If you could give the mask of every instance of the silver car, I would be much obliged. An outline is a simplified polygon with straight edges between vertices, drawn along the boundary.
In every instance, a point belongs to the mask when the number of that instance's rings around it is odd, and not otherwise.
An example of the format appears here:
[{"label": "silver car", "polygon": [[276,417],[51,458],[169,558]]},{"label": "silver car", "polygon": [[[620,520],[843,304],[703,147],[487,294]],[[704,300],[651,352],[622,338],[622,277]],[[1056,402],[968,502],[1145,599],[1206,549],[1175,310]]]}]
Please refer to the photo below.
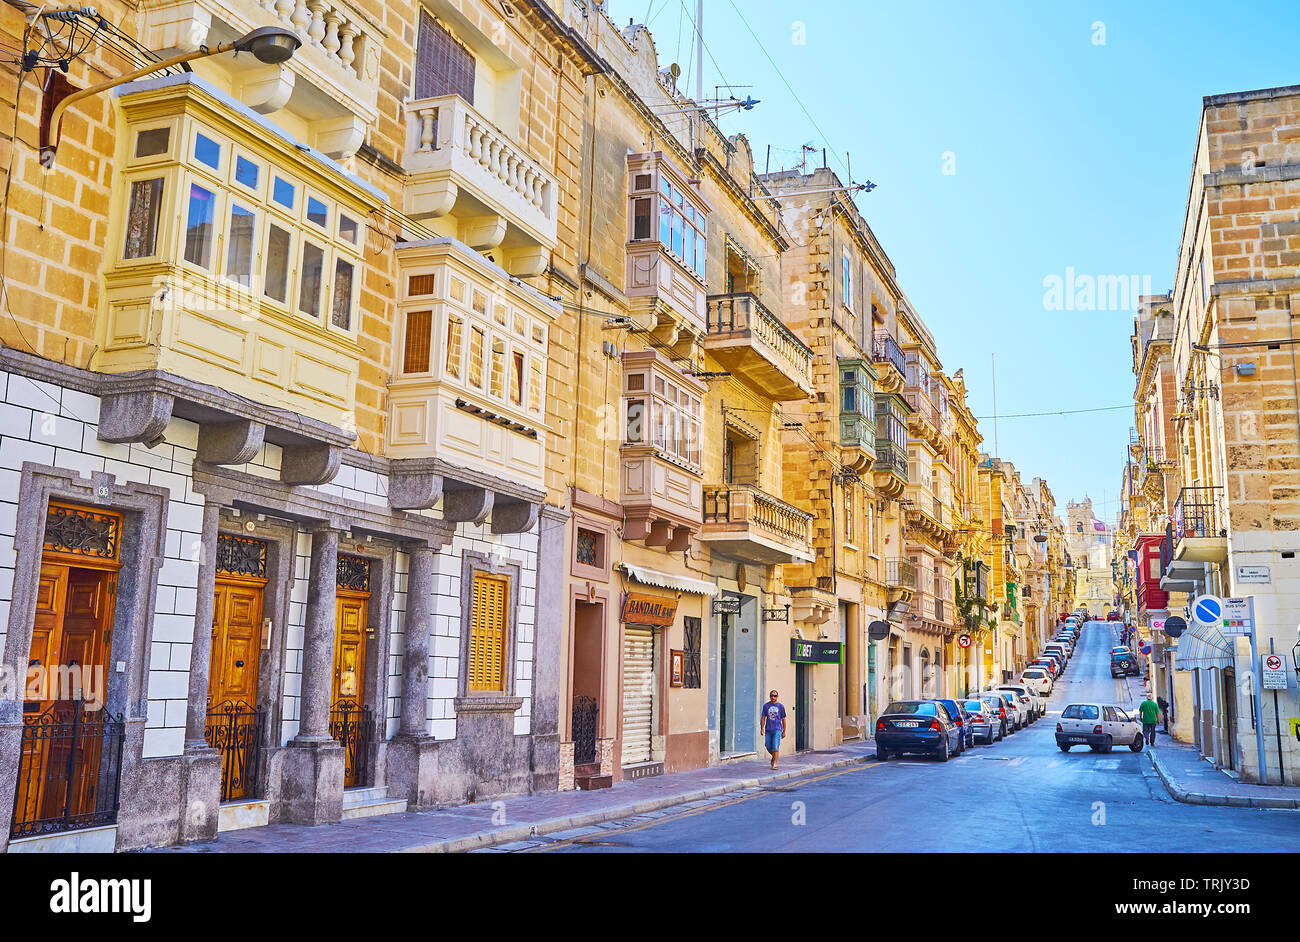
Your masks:
[{"label": "silver car", "polygon": [[1019,696],[1014,690],[1002,690],[995,686],[990,688],[988,693],[1002,697],[1006,704],[1008,719],[1009,733],[1027,727],[1030,721],[1029,716],[1029,704],[1021,704]]},{"label": "silver car", "polygon": [[1075,703],[1066,706],[1056,727],[1055,736],[1058,747],[1066,753],[1075,745],[1088,745],[1093,752],[1109,753],[1114,745],[1126,745],[1134,752],[1140,752],[1145,744],[1140,722],[1119,706],[1095,703]]},{"label": "silver car", "polygon": [[1002,725],[1000,716],[995,717],[992,711],[997,707],[991,699],[969,698],[959,701],[969,715],[975,741],[990,744],[995,741],[1002,738]]}]

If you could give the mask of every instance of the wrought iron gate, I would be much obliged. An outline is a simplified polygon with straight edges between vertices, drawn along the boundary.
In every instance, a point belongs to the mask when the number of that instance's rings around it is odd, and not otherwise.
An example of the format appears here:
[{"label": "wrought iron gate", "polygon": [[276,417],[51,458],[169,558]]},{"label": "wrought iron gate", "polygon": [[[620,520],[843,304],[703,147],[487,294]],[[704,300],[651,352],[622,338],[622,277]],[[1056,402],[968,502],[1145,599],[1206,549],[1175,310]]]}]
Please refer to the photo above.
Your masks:
[{"label": "wrought iron gate", "polygon": [[335,702],[330,715],[329,733],[345,748],[345,788],[369,786],[370,782],[370,759],[374,727],[373,712],[370,708],[359,705],[356,701],[344,699]]},{"label": "wrought iron gate", "polygon": [[246,798],[255,797],[260,769],[261,749],[265,728],[265,711],[253,708],[243,701],[227,700],[208,712],[205,728],[205,738],[209,745],[220,753],[222,758],[222,774],[220,800],[224,802]]},{"label": "wrought iron gate", "polygon": [[119,808],[120,777],[125,725],[122,717],[105,711],[55,705],[40,714],[24,714],[14,813],[10,833],[13,839],[113,824]]},{"label": "wrought iron gate", "polygon": [[574,697],[572,712],[572,731],[574,746],[574,766],[590,765],[596,762],[598,703],[594,698],[585,696]]}]

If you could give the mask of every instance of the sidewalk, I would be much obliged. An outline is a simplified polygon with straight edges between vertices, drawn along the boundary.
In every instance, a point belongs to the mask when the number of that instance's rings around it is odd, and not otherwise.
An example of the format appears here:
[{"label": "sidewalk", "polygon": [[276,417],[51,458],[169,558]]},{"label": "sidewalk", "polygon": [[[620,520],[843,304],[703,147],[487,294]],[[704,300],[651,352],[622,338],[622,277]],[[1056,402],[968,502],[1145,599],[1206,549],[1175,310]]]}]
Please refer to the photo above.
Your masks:
[{"label": "sidewalk", "polygon": [[1300,809],[1300,787],[1240,783],[1202,758],[1194,746],[1176,742],[1161,732],[1154,748],[1144,750],[1171,796],[1177,801],[1195,804],[1281,809]]},{"label": "sidewalk", "polygon": [[799,777],[865,762],[876,755],[873,740],[845,744],[834,749],[783,757],[776,772],[770,769],[766,758],[733,761],[722,765],[625,782],[604,790],[559,792],[511,797],[433,810],[347,820],[338,824],[315,827],[280,824],[222,833],[215,841],[160,849],[164,853],[324,853],[461,852],[523,840],[538,835],[575,829],[706,799],[744,789],[767,786]]}]

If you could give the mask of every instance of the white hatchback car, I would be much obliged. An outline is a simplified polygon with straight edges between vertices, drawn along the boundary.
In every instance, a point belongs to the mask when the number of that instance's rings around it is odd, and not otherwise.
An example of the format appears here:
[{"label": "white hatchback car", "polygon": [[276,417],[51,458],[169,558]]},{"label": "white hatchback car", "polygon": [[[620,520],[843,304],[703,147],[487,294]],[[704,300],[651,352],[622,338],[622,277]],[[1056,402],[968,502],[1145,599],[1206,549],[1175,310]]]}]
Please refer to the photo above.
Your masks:
[{"label": "white hatchback car", "polygon": [[1064,752],[1068,752],[1073,745],[1087,745],[1095,752],[1109,753],[1114,745],[1126,745],[1134,752],[1140,752],[1145,745],[1140,722],[1118,706],[1095,703],[1074,703],[1066,706],[1056,727],[1055,736],[1058,747]]},{"label": "white hatchback car", "polygon": [[1047,671],[1041,668],[1027,668],[1021,675],[1021,682],[1028,687],[1044,701],[1040,706],[1040,713],[1045,711],[1045,699],[1051,694],[1053,682]]}]

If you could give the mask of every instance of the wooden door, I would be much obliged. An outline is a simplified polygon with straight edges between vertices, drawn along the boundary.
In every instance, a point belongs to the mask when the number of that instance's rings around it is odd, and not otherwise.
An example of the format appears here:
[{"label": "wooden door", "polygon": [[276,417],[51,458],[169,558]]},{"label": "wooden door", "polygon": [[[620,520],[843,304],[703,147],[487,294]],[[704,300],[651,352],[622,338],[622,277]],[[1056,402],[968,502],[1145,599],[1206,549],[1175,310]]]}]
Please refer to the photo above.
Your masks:
[{"label": "wooden door", "polygon": [[228,701],[242,710],[251,711],[257,709],[260,638],[264,590],[261,585],[218,579],[216,584],[211,642],[211,668],[208,698],[209,710],[216,709]]},{"label": "wooden door", "polygon": [[[87,718],[86,703],[93,693],[102,714],[107,674],[105,668],[110,646],[116,573],[44,562],[40,571],[24,708],[27,717],[50,712],[53,723],[70,723],[75,711]],[[94,736],[74,743],[66,734],[24,740],[14,816],[21,821],[87,813],[94,798],[101,744]]]},{"label": "wooden door", "polygon": [[336,637],[332,702],[351,701],[358,707],[364,706],[365,683],[364,678],[367,634],[368,596],[356,596],[340,592],[337,600],[336,617]]},{"label": "wooden door", "polygon": [[331,716],[332,733],[345,748],[345,789],[367,785],[370,743],[369,716],[365,701],[365,679],[368,608],[369,593],[346,592],[339,590],[336,606],[336,635]]}]

